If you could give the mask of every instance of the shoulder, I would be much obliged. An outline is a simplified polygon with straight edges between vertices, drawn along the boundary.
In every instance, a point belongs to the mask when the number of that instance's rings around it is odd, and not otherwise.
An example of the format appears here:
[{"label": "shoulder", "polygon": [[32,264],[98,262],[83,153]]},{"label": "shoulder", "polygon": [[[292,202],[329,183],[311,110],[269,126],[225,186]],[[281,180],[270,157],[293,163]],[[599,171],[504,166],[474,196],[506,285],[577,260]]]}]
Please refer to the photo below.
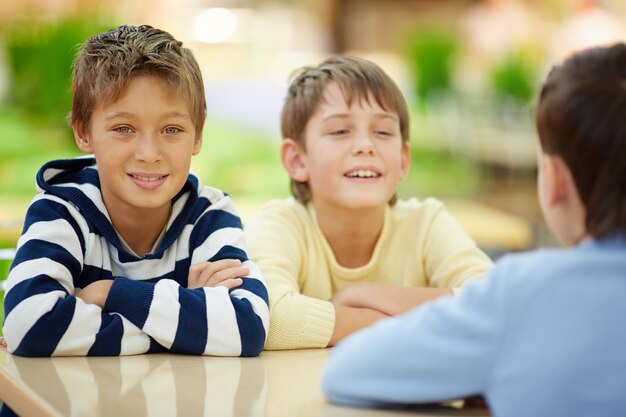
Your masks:
[{"label": "shoulder", "polygon": [[65,199],[49,193],[38,193],[31,202],[26,212],[25,225],[31,224],[36,222],[43,221],[47,222],[51,225],[54,220],[60,220],[75,221],[82,224],[86,222],[83,212],[73,201]]},{"label": "shoulder", "polygon": [[[199,228],[203,231],[207,226],[211,229],[233,227],[240,229],[243,227],[241,217],[238,210],[230,196],[222,190],[208,186],[201,186],[198,190],[198,198],[188,207],[189,203],[175,204],[173,214],[177,216],[180,215],[184,218],[189,218],[188,222],[194,224],[194,228]],[[188,214],[184,215],[185,210]]]},{"label": "shoulder", "polygon": [[265,245],[268,239],[279,240],[286,244],[295,244],[295,242],[301,243],[304,237],[310,234],[314,227],[314,221],[311,216],[307,207],[292,198],[272,200],[265,203],[255,211],[245,223],[244,229],[251,245],[254,242],[259,241],[261,245]]},{"label": "shoulder", "polygon": [[215,203],[225,199],[230,200],[230,197],[223,191],[217,188],[206,185],[200,185],[198,188],[198,194],[199,198],[203,198],[207,200],[211,203]]},{"label": "shoulder", "polygon": [[548,288],[556,288],[559,281],[571,275],[577,264],[576,260],[578,256],[575,250],[566,248],[543,248],[530,251],[508,254],[498,260],[489,274],[494,279],[505,281],[507,287],[519,293],[531,293]]},{"label": "shoulder", "polygon": [[296,213],[301,215],[307,212],[307,207],[292,197],[289,197],[284,199],[273,199],[266,202],[262,204],[258,210],[258,212],[271,212],[292,213]]},{"label": "shoulder", "polygon": [[276,199],[268,201],[261,205],[252,215],[249,223],[252,225],[263,222],[270,221],[275,221],[283,223],[309,223],[311,220],[311,215],[308,208],[290,196],[289,198],[283,199]]}]

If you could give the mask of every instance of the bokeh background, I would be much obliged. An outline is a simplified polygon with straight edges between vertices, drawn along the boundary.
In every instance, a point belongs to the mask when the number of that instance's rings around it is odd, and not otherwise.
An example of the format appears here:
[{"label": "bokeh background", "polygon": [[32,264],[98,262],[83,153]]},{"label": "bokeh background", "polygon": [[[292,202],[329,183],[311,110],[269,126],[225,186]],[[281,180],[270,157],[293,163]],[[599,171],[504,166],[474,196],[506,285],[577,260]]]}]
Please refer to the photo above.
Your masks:
[{"label": "bokeh background", "polygon": [[[288,180],[279,162],[279,114],[291,71],[303,65],[314,64],[333,54],[351,54],[369,58],[380,64],[400,85],[411,107],[412,168],[399,193],[402,198],[434,196],[443,199],[476,235],[499,232],[501,239],[483,244],[493,254],[555,243],[546,231],[535,196],[536,140],[532,118],[536,90],[552,64],[578,49],[625,40],[626,4],[623,0],[158,0],[4,0],[0,3],[0,255],[10,257],[2,248],[14,248],[27,206],[34,193],[34,176],[40,165],[49,159],[79,155],[65,119],[71,103],[70,66],[78,44],[91,34],[123,24],[149,24],[169,31],[194,51],[203,71],[207,93],[208,115],[202,152],[194,159],[192,168],[207,183],[231,193],[245,220],[263,200],[288,196]],[[0,263],[0,279],[6,277],[8,262]]]}]

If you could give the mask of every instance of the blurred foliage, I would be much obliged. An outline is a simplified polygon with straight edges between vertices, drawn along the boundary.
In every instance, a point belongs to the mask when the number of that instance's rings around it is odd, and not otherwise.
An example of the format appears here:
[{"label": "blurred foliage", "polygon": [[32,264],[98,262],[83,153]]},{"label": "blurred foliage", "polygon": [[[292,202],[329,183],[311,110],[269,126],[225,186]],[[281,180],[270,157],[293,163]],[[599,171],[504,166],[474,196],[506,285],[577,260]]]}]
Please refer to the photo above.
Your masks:
[{"label": "blurred foliage", "polygon": [[232,195],[236,204],[240,198],[254,204],[260,203],[268,198],[280,198],[289,195],[289,182],[279,158],[279,148],[280,144],[277,138],[274,140],[265,132],[232,123],[214,119],[210,117],[205,124],[201,153],[192,159],[192,170],[202,178],[203,183],[219,188]]},{"label": "blurred foliage", "polygon": [[466,158],[461,158],[445,149],[437,149],[413,146],[411,152],[411,166],[408,174],[399,187],[398,196],[404,198],[417,197],[421,199],[429,197],[469,196],[476,192],[480,182],[480,171],[474,162]]},{"label": "blurred foliage", "polygon": [[35,123],[57,127],[65,126],[64,119],[71,107],[71,66],[78,46],[93,34],[102,31],[108,27],[101,23],[103,19],[89,16],[78,16],[74,17],[65,17],[57,21],[23,20],[8,26],[2,33],[8,59],[10,78],[9,103],[21,107]]},{"label": "blurred foliage", "polygon": [[491,70],[491,74],[492,86],[496,94],[497,98],[506,100],[510,98],[518,100],[523,104],[531,101],[537,88],[538,68],[537,58],[523,50],[516,50],[506,55],[502,61]]},{"label": "blurred foliage", "polygon": [[0,106],[0,129],[3,133],[5,139],[0,142],[0,195],[5,196],[11,196],[15,198],[32,197],[35,191],[34,184],[35,174],[40,166],[49,159],[60,157],[67,157],[77,155],[78,151],[73,144],[73,138],[69,130],[34,125],[26,112],[16,106]]},{"label": "blurred foliage", "polygon": [[452,88],[452,61],[458,49],[458,41],[455,33],[442,27],[428,27],[413,32],[407,36],[407,58],[414,75],[416,86],[416,94],[420,103],[424,104],[431,95],[449,92]]},{"label": "blurred foliage", "polygon": [[497,66],[493,70],[491,74],[494,90],[499,97],[512,97],[526,103],[530,101],[534,94],[535,90],[535,81],[537,72],[530,62],[518,54],[510,54]]}]

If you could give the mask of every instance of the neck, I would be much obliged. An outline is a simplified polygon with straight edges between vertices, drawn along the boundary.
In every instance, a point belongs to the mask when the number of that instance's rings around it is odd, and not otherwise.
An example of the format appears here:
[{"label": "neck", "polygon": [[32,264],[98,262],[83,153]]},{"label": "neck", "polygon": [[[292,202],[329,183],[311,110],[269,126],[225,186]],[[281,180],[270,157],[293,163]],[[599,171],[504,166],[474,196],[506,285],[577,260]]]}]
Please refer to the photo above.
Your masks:
[{"label": "neck", "polygon": [[316,211],[317,220],[321,230],[328,242],[338,263],[344,267],[355,268],[367,264],[370,260],[383,227],[385,206],[368,209],[348,209],[340,210],[319,205],[313,203]]},{"label": "neck", "polygon": [[109,213],[113,226],[124,241],[137,256],[142,257],[149,253],[153,248],[155,243],[168,221],[171,211],[171,206],[162,209],[152,210],[148,214],[144,210],[121,213]]}]

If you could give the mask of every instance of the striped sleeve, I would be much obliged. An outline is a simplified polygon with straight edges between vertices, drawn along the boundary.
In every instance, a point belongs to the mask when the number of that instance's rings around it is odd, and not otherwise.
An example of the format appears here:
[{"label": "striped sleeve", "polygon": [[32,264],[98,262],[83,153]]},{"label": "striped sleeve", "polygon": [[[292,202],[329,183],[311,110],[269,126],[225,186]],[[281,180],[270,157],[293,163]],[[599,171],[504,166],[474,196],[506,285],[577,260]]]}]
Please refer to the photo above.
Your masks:
[{"label": "striped sleeve", "polygon": [[31,205],[27,213],[23,234],[18,242],[18,249],[8,277],[5,298],[5,320],[3,331],[10,352],[24,356],[67,356],[135,354],[149,351],[151,340],[141,330],[119,315],[105,314],[98,306],[86,304],[74,296],[76,281],[81,273],[85,244],[78,213],[72,207],[51,197],[39,197]]},{"label": "striped sleeve", "polygon": [[197,221],[190,236],[189,248],[192,264],[229,258],[239,259],[251,270],[240,287],[230,290],[223,287],[185,288],[174,280],[162,279],[155,283],[141,282],[120,278],[115,279],[106,301],[105,310],[119,313],[161,345],[172,352],[221,356],[256,356],[262,351],[268,331],[269,318],[268,295],[260,269],[247,258],[241,222],[229,197],[223,197],[208,208]]}]

